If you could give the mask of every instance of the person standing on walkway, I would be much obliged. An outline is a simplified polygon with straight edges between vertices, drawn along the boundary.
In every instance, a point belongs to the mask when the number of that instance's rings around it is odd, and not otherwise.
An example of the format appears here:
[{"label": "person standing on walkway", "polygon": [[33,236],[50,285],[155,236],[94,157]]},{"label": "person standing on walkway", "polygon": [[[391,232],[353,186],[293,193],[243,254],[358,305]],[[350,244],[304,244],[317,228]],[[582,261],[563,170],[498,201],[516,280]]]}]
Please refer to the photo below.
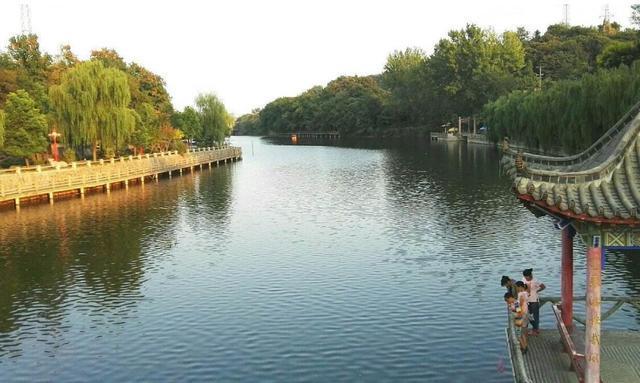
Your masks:
[{"label": "person standing on walkway", "polygon": [[528,289],[528,310],[533,317],[531,321],[532,327],[531,335],[539,335],[539,310],[540,306],[539,301],[539,292],[543,291],[546,287],[545,285],[533,277],[532,272],[533,269],[530,268],[523,271],[523,282],[527,285]]}]

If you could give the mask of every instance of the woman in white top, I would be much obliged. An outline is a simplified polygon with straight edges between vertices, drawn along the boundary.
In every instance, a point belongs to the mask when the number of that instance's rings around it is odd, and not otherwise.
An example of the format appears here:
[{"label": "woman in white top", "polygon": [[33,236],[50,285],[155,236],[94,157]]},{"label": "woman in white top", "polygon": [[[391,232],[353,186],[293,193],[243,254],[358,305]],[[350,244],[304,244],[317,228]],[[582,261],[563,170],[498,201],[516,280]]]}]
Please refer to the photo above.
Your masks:
[{"label": "woman in white top", "polygon": [[523,270],[523,282],[527,285],[528,299],[528,308],[533,317],[531,321],[532,327],[532,335],[539,335],[539,298],[538,293],[544,290],[547,287],[542,283],[540,282],[532,276],[532,268]]}]

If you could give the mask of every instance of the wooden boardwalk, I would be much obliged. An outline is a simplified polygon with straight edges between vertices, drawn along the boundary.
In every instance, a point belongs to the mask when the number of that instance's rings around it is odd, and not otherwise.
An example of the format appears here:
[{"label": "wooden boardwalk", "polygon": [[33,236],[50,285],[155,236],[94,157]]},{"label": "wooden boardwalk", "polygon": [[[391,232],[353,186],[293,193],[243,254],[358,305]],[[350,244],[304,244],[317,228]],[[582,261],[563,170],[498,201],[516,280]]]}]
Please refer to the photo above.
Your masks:
[{"label": "wooden boardwalk", "polygon": [[341,134],[337,131],[325,131],[323,132],[319,131],[315,132],[311,131],[294,131],[296,132],[282,133],[273,133],[268,135],[268,137],[284,137],[293,138],[295,135],[296,139],[303,139],[301,138],[310,139],[339,139]]},{"label": "wooden boardwalk", "polygon": [[291,133],[291,136],[295,135],[298,138],[303,138],[324,139],[337,139],[341,138],[339,132],[335,131],[325,132],[310,132],[301,131],[297,132]]},{"label": "wooden boardwalk", "polygon": [[23,200],[38,199],[43,196],[52,202],[57,195],[64,194],[77,194],[84,195],[86,189],[100,189],[109,191],[112,185],[118,184],[128,188],[130,182],[144,183],[146,178],[153,178],[157,179],[160,174],[167,173],[170,178],[173,172],[179,172],[181,175],[184,168],[192,171],[195,167],[211,166],[241,159],[242,155],[241,149],[236,147],[225,148],[203,148],[189,151],[183,154],[175,152],[166,152],[124,157],[108,160],[75,162],[64,166],[39,166],[27,168],[19,168],[0,171],[0,204],[13,202],[17,208]]},{"label": "wooden boardwalk", "polygon": [[[541,330],[540,336],[529,336],[529,351],[524,356],[524,364],[528,375],[533,383],[578,383],[576,373],[570,370],[570,359],[564,351],[558,331],[555,329]],[[640,382],[640,332],[626,331],[611,331],[602,332],[601,355],[601,382],[610,383]],[[584,332],[578,325],[572,334],[572,338],[578,348],[584,347]]]}]

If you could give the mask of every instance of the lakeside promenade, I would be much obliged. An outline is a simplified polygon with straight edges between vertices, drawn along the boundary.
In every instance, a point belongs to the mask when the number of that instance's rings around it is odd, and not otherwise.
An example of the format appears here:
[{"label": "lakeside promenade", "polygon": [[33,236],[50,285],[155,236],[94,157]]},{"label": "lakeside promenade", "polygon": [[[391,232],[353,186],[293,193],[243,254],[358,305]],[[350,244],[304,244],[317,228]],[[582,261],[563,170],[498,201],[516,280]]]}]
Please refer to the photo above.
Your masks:
[{"label": "lakeside promenade", "polygon": [[83,195],[88,191],[110,191],[113,186],[127,188],[130,183],[144,183],[146,179],[156,179],[164,173],[171,177],[174,172],[182,174],[185,169],[193,171],[195,167],[201,168],[242,159],[242,150],[238,147],[226,147],[224,148],[202,148],[190,150],[183,154],[174,151],[115,158],[107,160],[73,162],[69,164],[58,164],[54,166],[39,166],[24,168],[15,168],[0,171],[0,206],[13,204],[17,208],[23,201],[46,200],[53,202],[56,197],[66,195]]}]

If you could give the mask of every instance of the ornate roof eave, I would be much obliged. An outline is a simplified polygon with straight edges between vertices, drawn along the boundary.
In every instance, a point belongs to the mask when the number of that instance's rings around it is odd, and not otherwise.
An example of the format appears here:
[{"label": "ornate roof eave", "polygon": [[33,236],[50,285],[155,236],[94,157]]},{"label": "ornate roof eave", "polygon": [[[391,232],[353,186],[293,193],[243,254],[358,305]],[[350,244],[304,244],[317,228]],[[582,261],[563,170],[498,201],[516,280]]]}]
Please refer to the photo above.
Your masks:
[{"label": "ornate roof eave", "polygon": [[622,218],[608,218],[600,216],[592,217],[585,213],[577,214],[569,210],[564,211],[556,206],[551,206],[542,200],[535,200],[531,195],[525,194],[518,194],[517,196],[519,200],[529,207],[545,213],[557,219],[562,219],[574,222],[590,223],[597,225],[610,225],[614,226],[621,225],[633,227],[637,226],[640,227],[640,219],[634,218],[630,218],[626,219]]},{"label": "ornate roof eave", "polygon": [[640,224],[640,103],[638,103],[593,145],[578,155],[563,157],[552,157],[525,153],[512,150],[506,143],[501,164],[506,174],[513,178],[513,190],[520,200],[551,215],[581,223],[581,225],[613,225],[636,226]]}]

